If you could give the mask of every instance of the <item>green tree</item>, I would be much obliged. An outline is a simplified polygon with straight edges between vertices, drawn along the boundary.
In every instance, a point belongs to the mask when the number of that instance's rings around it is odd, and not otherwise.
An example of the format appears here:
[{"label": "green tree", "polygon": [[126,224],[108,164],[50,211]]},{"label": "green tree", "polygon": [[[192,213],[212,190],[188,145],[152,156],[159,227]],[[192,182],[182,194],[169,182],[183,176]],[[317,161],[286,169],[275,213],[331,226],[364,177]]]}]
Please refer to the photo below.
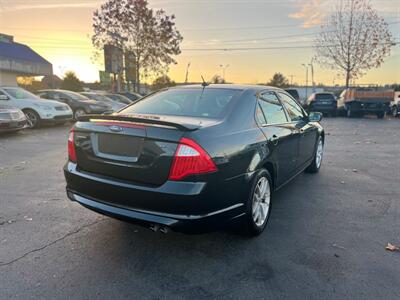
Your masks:
[{"label": "green tree", "polygon": [[164,10],[154,10],[149,8],[147,0],[108,0],[101,8],[95,11],[93,17],[93,27],[94,33],[92,37],[92,43],[99,50],[103,49],[104,45],[110,44],[118,47],[133,54],[132,56],[135,61],[137,86],[139,86],[141,76],[158,75],[165,73],[167,71],[170,64],[177,64],[173,56],[181,53],[180,44],[183,39],[176,27],[174,22],[175,16],[166,14]]},{"label": "green tree", "polygon": [[282,88],[284,88],[289,86],[289,81],[283,74],[279,73],[275,73],[272,78],[267,84],[267,85]]},{"label": "green tree", "polygon": [[61,84],[61,88],[67,90],[75,91],[77,92],[82,91],[83,87],[83,83],[81,82],[73,71],[67,71],[65,75]]},{"label": "green tree", "polygon": [[165,75],[162,75],[154,80],[151,87],[152,87],[152,90],[155,91],[168,87],[173,86],[177,85],[176,84],[173,80],[171,80],[169,76]]}]

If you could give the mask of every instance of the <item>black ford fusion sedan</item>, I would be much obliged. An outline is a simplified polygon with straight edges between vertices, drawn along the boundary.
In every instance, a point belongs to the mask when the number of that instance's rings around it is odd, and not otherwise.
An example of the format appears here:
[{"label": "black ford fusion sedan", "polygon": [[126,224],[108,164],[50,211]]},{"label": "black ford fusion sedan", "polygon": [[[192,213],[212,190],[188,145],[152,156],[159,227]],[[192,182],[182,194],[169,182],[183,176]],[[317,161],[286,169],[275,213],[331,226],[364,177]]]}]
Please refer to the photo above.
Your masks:
[{"label": "black ford fusion sedan", "polygon": [[191,233],[208,231],[219,227],[236,219],[250,235],[257,235],[265,229],[270,214],[273,192],[283,186],[298,174],[304,171],[315,173],[319,171],[322,160],[325,135],[322,126],[318,123],[323,116],[319,113],[307,114],[295,100],[283,90],[266,86],[204,85],[166,89],[145,97],[117,113],[106,116],[82,116],[71,130],[68,141],[69,160],[64,168],[68,197],[86,207],[103,214],[165,231],[169,228],[178,231]]}]

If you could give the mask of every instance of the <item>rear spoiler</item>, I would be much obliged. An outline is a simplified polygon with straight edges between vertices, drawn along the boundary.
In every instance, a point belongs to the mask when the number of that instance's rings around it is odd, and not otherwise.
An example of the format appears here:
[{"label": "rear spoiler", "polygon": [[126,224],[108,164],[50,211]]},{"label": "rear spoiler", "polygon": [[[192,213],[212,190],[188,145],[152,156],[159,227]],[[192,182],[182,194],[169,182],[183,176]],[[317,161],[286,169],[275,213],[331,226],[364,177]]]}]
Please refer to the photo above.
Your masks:
[{"label": "rear spoiler", "polygon": [[149,117],[144,117],[121,115],[102,115],[90,114],[88,115],[81,116],[76,119],[80,122],[88,122],[96,120],[101,121],[105,120],[131,122],[145,124],[151,124],[164,126],[171,127],[184,131],[192,131],[197,130],[200,126],[186,124],[182,124],[166,121],[159,120]]}]

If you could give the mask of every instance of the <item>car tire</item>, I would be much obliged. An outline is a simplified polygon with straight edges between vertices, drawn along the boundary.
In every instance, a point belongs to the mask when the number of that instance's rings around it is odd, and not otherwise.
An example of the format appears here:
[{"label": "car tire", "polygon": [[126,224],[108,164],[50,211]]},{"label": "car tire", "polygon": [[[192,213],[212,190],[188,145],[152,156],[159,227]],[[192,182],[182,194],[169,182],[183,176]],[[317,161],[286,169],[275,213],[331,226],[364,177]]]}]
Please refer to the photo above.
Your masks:
[{"label": "car tire", "polygon": [[395,104],[391,109],[391,113],[393,117],[397,117],[399,112],[398,109],[398,108]]},{"label": "car tire", "polygon": [[245,227],[245,234],[248,236],[257,236],[263,232],[268,222],[271,210],[272,182],[271,177],[269,173],[266,169],[260,169],[257,174],[253,180],[248,199],[246,209],[246,213],[244,217]]},{"label": "car tire", "polygon": [[78,118],[79,117],[85,115],[86,113],[85,109],[81,108],[77,108],[74,112],[74,119],[77,120]]},{"label": "car tire", "polygon": [[379,112],[376,114],[378,119],[382,119],[386,116],[386,112],[384,111],[380,112]]},{"label": "car tire", "polygon": [[38,113],[35,111],[31,109],[25,109],[23,111],[27,119],[28,124],[30,128],[36,128],[40,127],[41,121],[41,119]]},{"label": "car tire", "polygon": [[310,165],[305,171],[305,172],[310,173],[318,173],[320,169],[322,163],[324,146],[324,142],[321,136],[320,135],[317,141],[315,153],[311,164]]},{"label": "car tire", "polygon": [[352,110],[350,106],[349,106],[346,112],[348,118],[352,118],[356,115],[355,114]]}]

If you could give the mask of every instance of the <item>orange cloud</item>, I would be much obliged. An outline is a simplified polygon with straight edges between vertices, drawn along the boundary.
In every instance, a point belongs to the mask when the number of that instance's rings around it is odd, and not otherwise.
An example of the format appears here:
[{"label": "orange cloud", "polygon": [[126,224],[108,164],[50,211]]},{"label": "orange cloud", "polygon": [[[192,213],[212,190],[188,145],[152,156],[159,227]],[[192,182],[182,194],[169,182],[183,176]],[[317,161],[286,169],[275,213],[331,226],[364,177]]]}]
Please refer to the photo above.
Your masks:
[{"label": "orange cloud", "polygon": [[310,28],[315,26],[320,25],[325,16],[325,13],[322,8],[321,0],[308,0],[306,1],[297,1],[298,4],[300,8],[301,9],[297,12],[289,15],[290,18],[296,19],[303,20],[302,28]]}]

